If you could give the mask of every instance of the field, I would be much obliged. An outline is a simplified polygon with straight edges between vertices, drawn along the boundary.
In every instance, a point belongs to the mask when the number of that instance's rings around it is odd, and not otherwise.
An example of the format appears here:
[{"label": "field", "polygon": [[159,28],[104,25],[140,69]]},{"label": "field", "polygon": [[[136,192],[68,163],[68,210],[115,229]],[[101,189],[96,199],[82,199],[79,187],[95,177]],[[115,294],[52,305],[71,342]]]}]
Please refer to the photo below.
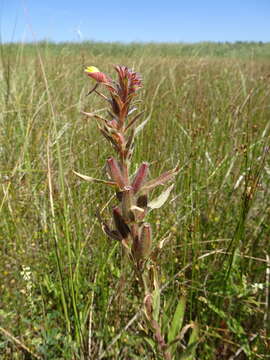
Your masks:
[{"label": "field", "polygon": [[[99,133],[96,121],[80,114],[106,108],[104,101],[95,94],[85,96],[94,84],[84,73],[85,66],[93,65],[114,77],[113,64],[125,65],[141,73],[144,87],[138,94],[138,111],[145,111],[142,121],[149,116],[149,120],[136,140],[136,150],[133,156],[132,173],[143,160],[150,163],[151,179],[179,163],[180,169],[169,199],[162,208],[149,213],[147,220],[153,227],[153,248],[163,239],[167,239],[157,261],[160,283],[160,313],[164,329],[168,328],[179,299],[185,299],[186,305],[183,311],[183,326],[195,323],[199,330],[198,343],[186,357],[180,355],[188,345],[191,328],[186,328],[179,340],[174,360],[270,359],[270,311],[269,298],[270,276],[270,179],[269,146],[270,118],[270,43],[203,44],[101,44],[97,43],[57,44],[43,42],[36,44],[1,44],[0,60],[0,296],[0,358],[4,360],[23,359],[67,360],[72,359],[163,359],[151,340],[151,331],[147,332],[136,277],[131,267],[123,264],[121,244],[106,237],[96,216],[97,209],[110,223],[110,211],[115,201],[114,192],[100,184],[87,183],[77,178],[73,171],[99,178],[105,178],[105,161],[114,152]],[[124,289],[119,293],[124,265],[127,278]],[[159,196],[160,188],[153,193]]]}]

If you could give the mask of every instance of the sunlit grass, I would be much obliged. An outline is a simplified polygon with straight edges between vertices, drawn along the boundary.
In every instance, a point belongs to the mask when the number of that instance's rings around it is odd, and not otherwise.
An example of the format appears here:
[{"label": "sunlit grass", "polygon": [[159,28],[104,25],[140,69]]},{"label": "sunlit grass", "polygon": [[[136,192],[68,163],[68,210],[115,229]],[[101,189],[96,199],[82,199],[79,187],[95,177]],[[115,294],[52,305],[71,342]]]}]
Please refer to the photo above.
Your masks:
[{"label": "sunlit grass", "polygon": [[[100,185],[83,183],[74,176],[73,169],[92,176],[103,177],[102,165],[111,152],[98,134],[95,123],[80,114],[81,110],[92,111],[105,106],[97,96],[85,97],[91,86],[83,74],[84,66],[94,64],[109,74],[112,64],[124,64],[142,73],[144,83],[143,102],[140,106],[151,118],[137,142],[137,150],[134,155],[135,165],[145,160],[149,162],[152,178],[179,162],[181,168],[170,202],[157,213],[150,214],[150,220],[159,239],[171,236],[160,259],[164,306],[169,316],[180,294],[187,293],[187,322],[196,319],[200,325],[201,344],[198,349],[198,359],[227,359],[240,349],[251,359],[263,358],[269,351],[269,305],[266,298],[267,293],[266,270],[269,265],[269,235],[270,213],[269,180],[270,167],[267,149],[269,142],[269,79],[270,65],[266,57],[243,45],[232,55],[221,49],[222,56],[218,58],[218,46],[208,54],[208,44],[195,46],[186,54],[175,45],[138,45],[66,44],[58,45],[46,43],[35,45],[1,45],[0,83],[0,171],[1,179],[0,202],[0,247],[1,251],[0,274],[0,351],[4,359],[25,359],[29,356],[50,359],[93,359],[154,359],[150,349],[142,341],[136,288],[128,289],[124,303],[116,302],[120,268],[119,244],[106,239],[95,217],[97,207],[104,206],[103,216],[109,218],[111,192]],[[257,44],[253,49],[267,49],[268,44]]]}]

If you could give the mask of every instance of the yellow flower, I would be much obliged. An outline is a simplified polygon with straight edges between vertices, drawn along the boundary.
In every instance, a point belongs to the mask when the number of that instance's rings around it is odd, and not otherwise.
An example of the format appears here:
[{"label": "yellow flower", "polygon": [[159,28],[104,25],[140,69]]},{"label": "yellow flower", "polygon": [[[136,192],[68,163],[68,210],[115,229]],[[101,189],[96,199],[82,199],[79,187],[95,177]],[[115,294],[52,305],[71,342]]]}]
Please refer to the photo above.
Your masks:
[{"label": "yellow flower", "polygon": [[93,66],[90,66],[86,68],[85,71],[87,73],[91,73],[100,72],[100,71],[97,67]]},{"label": "yellow flower", "polygon": [[99,83],[103,83],[108,84],[110,83],[110,79],[102,72],[100,72],[100,71],[97,67],[93,66],[90,66],[85,69],[85,73],[90,77],[97,81]]}]

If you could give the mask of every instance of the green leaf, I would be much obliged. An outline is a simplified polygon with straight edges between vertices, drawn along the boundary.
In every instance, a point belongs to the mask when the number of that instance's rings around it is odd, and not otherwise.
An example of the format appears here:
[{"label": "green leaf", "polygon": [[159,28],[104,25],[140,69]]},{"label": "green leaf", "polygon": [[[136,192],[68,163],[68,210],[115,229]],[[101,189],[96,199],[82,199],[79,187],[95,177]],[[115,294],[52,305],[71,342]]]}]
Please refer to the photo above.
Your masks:
[{"label": "green leaf", "polygon": [[225,312],[218,308],[212,303],[207,299],[201,296],[198,299],[208,305],[209,308],[218,315],[224,320],[225,320],[228,327],[231,332],[234,333],[239,340],[244,351],[247,356],[251,356],[251,352],[247,336],[245,330],[237,319],[229,315]]},{"label": "green leaf", "polygon": [[195,351],[199,341],[199,327],[197,323],[194,323],[193,329],[188,343],[188,346],[185,352],[189,352],[191,356],[187,357],[187,360],[191,360],[195,359]]},{"label": "green leaf", "polygon": [[174,185],[173,183],[171,186],[170,186],[164,191],[155,199],[148,203],[148,207],[152,209],[157,209],[164,205],[164,204],[167,200],[168,199],[172,189],[173,189]]},{"label": "green leaf", "polygon": [[180,355],[178,358],[178,360],[195,360],[195,351],[198,344],[198,342],[193,342],[193,343],[187,346],[186,350],[182,353]]},{"label": "green leaf", "polygon": [[153,352],[155,352],[156,345],[153,339],[152,339],[148,337],[144,337],[144,339],[148,344]]},{"label": "green leaf", "polygon": [[170,328],[168,332],[168,341],[169,343],[173,341],[179,333],[182,327],[185,313],[186,302],[186,298],[183,296],[181,296],[178,302],[172,321]]}]

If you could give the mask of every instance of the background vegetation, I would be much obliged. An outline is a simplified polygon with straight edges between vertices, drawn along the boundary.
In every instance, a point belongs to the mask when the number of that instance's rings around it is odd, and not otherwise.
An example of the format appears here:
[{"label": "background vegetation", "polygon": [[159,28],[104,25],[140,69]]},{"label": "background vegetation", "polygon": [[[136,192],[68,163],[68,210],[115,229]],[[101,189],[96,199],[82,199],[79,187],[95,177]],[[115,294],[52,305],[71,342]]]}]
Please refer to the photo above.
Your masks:
[{"label": "background vegetation", "polygon": [[151,118],[138,140],[135,162],[148,161],[153,177],[179,163],[181,168],[171,199],[165,207],[148,216],[153,225],[156,242],[170,236],[159,261],[163,282],[162,300],[164,311],[170,315],[182,293],[188,295],[184,322],[197,321],[200,327],[200,340],[196,359],[268,359],[270,351],[269,323],[270,221],[270,166],[268,153],[270,120],[270,44],[259,43],[145,44],[102,44],[97,43],[57,44],[43,42],[36,44],[2,44],[0,67],[0,251],[0,359],[115,359],[154,359],[151,349],[144,340],[136,290],[132,281],[123,298],[117,297],[120,274],[120,245],[106,238],[95,216],[98,207],[106,218],[114,202],[112,193],[101,185],[84,183],[73,174],[72,170],[95,177],[104,178],[103,163],[112,152],[98,133],[96,123],[81,115],[80,110],[93,111],[105,106],[96,95],[85,96],[92,85],[83,73],[85,66],[93,65],[112,75],[112,64],[124,64],[142,73],[144,85],[139,106]]}]

